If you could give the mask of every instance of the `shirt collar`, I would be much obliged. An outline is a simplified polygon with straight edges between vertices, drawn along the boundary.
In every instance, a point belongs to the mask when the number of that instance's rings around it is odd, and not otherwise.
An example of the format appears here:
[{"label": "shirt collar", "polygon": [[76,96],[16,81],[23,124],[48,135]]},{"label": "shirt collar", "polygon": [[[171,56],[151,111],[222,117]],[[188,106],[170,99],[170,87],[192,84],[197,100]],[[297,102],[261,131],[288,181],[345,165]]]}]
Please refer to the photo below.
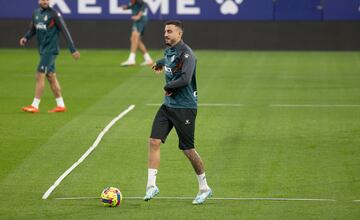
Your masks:
[{"label": "shirt collar", "polygon": [[177,44],[170,48],[172,49],[176,49],[176,50],[180,48],[184,43],[183,40],[180,40]]},{"label": "shirt collar", "polygon": [[51,7],[44,8],[40,7],[40,11],[43,12],[49,9]]}]

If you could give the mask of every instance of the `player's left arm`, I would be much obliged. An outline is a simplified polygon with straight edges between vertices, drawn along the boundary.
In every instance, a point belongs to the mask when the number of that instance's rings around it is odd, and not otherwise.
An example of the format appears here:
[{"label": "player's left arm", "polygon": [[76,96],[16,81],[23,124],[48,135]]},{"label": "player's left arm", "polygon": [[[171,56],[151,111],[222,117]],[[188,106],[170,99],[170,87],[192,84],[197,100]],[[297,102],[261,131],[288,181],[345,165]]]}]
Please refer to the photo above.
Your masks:
[{"label": "player's left arm", "polygon": [[78,59],[80,58],[80,54],[75,47],[75,46],[69,31],[64,20],[61,15],[61,14],[55,11],[54,12],[54,16],[55,22],[57,26],[62,32],[64,35],[68,45],[68,47],[70,51],[73,56],[74,59]]},{"label": "player's left arm", "polygon": [[195,68],[196,63],[196,59],[194,55],[192,53],[185,51],[181,56],[180,62],[182,62],[182,65],[180,73],[175,73],[177,74],[181,74],[181,76],[177,79],[173,81],[168,82],[164,87],[164,91],[171,92],[179,88],[189,85],[191,82]]}]

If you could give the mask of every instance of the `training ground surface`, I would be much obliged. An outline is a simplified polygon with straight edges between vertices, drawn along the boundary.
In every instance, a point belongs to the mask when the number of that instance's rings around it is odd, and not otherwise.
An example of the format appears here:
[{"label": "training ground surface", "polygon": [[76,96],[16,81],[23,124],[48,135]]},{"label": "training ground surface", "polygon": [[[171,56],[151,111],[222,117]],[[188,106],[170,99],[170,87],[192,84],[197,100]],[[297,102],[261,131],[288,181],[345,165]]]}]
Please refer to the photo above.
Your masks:
[{"label": "training ground surface", "polygon": [[[171,197],[147,202],[134,198],[144,196],[147,177],[147,142],[153,118],[163,97],[163,76],[156,75],[147,67],[120,68],[119,63],[127,58],[127,51],[109,51],[81,50],[82,56],[78,62],[73,61],[68,51],[62,51],[57,61],[57,70],[68,113],[50,114],[46,112],[56,105],[47,83],[38,114],[29,114],[21,112],[20,108],[31,103],[35,86],[34,74],[38,59],[36,50],[0,50],[0,219],[245,219],[360,219],[360,180],[360,52],[273,52],[195,51],[198,58],[198,90],[200,106],[198,112],[196,135],[196,146],[205,163],[208,182],[213,190],[215,199],[207,201],[205,205],[193,206],[190,201],[197,193],[197,181],[191,166],[177,146],[177,137],[174,130],[161,150],[161,165],[157,180],[161,197]],[[106,125],[131,104],[137,106],[113,126],[105,135],[95,150],[71,173],[61,183],[46,200],[40,199],[56,179],[83,155]],[[124,197],[123,204],[116,208],[104,208],[97,198],[62,200],[57,198],[98,197],[105,186],[119,187]],[[155,58],[161,57],[161,51],[151,51]],[[301,200],[270,200],[272,198],[305,199]],[[237,198],[246,200],[224,200],[218,198]],[[142,61],[138,54],[138,62]]]}]

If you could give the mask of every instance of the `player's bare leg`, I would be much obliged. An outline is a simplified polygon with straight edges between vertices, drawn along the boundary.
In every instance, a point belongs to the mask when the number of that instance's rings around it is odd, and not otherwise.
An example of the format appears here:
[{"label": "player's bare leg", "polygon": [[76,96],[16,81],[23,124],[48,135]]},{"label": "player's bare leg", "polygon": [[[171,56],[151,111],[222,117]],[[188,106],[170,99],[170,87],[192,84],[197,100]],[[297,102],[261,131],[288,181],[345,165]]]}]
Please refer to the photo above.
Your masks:
[{"label": "player's bare leg", "polygon": [[39,112],[39,106],[42,95],[44,90],[45,84],[45,74],[43,73],[37,72],[36,75],[35,95],[35,96],[32,104],[28,106],[22,108],[23,111],[31,113],[35,113]]},{"label": "player's bare leg", "polygon": [[46,75],[48,81],[50,85],[52,91],[56,99],[57,106],[53,109],[48,112],[65,112],[66,110],[66,109],[62,96],[61,92],[61,88],[59,82],[57,78],[56,73],[51,73]]},{"label": "player's bare leg", "polygon": [[137,31],[133,31],[131,37],[130,42],[131,40],[131,49],[130,47],[131,53],[136,53],[137,50],[139,45],[140,37],[140,33]]},{"label": "player's bare leg", "polygon": [[144,57],[144,62],[140,64],[143,66],[152,66],[154,62],[153,61],[147,50],[147,49],[141,38],[140,37],[138,47],[139,49],[142,53]]},{"label": "player's bare leg", "polygon": [[122,66],[131,66],[136,64],[136,60],[135,59],[136,55],[136,51],[137,51],[139,45],[140,33],[138,31],[134,31],[131,33],[130,42],[131,46],[130,47],[130,54],[128,58],[125,62],[121,63]]},{"label": "player's bare leg", "polygon": [[148,180],[146,189],[146,193],[143,200],[147,201],[153,198],[159,193],[159,189],[156,185],[156,179],[157,171],[159,167],[160,163],[160,150],[161,140],[159,139],[150,138],[149,140],[148,159]]},{"label": "player's bare leg", "polygon": [[38,72],[36,75],[36,79],[35,94],[35,98],[40,99],[42,98],[40,97],[42,97],[45,85],[45,74],[43,73]]},{"label": "player's bare leg", "polygon": [[204,203],[206,199],[211,197],[212,195],[212,191],[210,187],[208,186],[205,175],[205,171],[204,166],[202,160],[200,156],[194,148],[192,149],[182,151],[184,152],[184,153],[190,161],[197,175],[197,177],[199,184],[199,192],[193,201],[193,204],[200,204]]},{"label": "player's bare leg", "polygon": [[161,140],[159,139],[150,138],[149,141],[148,158],[148,167],[151,169],[158,169],[160,164],[160,150]]},{"label": "player's bare leg", "polygon": [[56,99],[57,98],[62,97],[61,92],[61,88],[59,83],[57,79],[56,73],[51,73],[46,75],[52,91]]}]

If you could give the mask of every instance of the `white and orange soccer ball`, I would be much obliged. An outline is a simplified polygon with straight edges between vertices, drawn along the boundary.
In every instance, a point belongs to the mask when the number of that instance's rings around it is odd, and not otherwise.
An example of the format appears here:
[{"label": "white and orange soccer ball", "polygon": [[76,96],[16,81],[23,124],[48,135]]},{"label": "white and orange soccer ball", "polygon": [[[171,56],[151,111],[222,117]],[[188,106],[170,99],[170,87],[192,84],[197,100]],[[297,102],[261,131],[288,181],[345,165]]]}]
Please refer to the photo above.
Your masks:
[{"label": "white and orange soccer ball", "polygon": [[102,191],[101,196],[101,200],[104,206],[109,207],[115,207],[120,205],[123,197],[120,190],[118,188],[112,187],[107,187]]}]

